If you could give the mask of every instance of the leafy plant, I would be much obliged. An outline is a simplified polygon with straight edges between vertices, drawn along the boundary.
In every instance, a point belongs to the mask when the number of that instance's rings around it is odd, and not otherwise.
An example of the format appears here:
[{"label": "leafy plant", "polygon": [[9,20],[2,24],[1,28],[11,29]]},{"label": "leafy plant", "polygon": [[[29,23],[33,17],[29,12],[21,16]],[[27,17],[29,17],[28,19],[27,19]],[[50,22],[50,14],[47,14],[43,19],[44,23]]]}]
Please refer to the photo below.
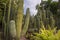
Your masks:
[{"label": "leafy plant", "polygon": [[[30,39],[33,40],[60,40],[60,30],[56,30],[56,28],[51,29],[50,26],[47,30],[44,26],[41,28],[40,29],[40,33],[32,33],[35,34],[31,36]],[[56,32],[57,31],[59,32]]]}]

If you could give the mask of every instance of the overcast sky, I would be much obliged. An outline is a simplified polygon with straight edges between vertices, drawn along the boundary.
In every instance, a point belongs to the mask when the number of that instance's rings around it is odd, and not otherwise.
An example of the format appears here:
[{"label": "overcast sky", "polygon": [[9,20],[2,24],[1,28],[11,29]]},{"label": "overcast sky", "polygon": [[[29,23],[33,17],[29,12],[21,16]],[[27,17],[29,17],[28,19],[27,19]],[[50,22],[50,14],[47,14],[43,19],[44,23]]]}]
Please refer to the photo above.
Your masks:
[{"label": "overcast sky", "polygon": [[[36,7],[37,4],[40,4],[41,0],[24,0],[24,15],[26,13],[26,9],[29,8],[30,8],[30,12],[32,16],[34,13],[34,16],[37,12]],[[56,1],[58,0],[54,0]]]}]

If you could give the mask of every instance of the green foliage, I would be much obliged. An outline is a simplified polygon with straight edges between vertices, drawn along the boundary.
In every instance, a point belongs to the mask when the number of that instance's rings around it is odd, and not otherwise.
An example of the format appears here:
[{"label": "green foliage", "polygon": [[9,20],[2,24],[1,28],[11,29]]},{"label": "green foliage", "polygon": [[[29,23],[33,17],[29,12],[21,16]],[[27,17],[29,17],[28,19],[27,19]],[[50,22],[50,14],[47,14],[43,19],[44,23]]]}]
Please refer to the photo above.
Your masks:
[{"label": "green foliage", "polygon": [[[23,20],[23,0],[18,0],[18,2],[16,2],[17,0],[13,0],[13,3],[12,0],[1,0],[2,3],[7,3],[8,4],[6,8],[7,8],[8,11],[8,14],[7,14],[4,17],[7,15],[9,17],[7,18],[8,20],[7,20],[7,26],[6,26],[6,29],[4,28],[4,30],[7,30],[6,36],[7,35],[8,38],[8,34],[7,33],[8,33],[8,30],[7,29],[8,29],[8,26],[9,26],[9,32],[10,32],[10,34],[12,37],[15,37],[16,36],[17,40],[19,40],[20,39],[20,37],[22,35],[24,36],[28,30],[28,27],[31,27],[31,30],[33,30],[33,35],[32,34],[29,35],[30,36],[30,40],[60,40],[60,30],[58,30],[58,32],[56,32],[57,31],[55,27],[54,29],[50,29],[55,26],[55,20],[54,20],[54,17],[52,15],[54,14],[57,13],[57,10],[58,8],[57,8],[58,6],[57,5],[59,4],[57,2],[51,2],[51,0],[48,0],[46,3],[43,3],[40,5],[39,4],[36,6],[36,8],[38,12],[37,12],[37,15],[33,17],[32,15],[30,19],[30,11],[29,11],[29,8],[27,9],[26,17],[25,17],[26,19],[24,19],[24,24],[22,29],[22,23],[23,23],[22,20]],[[10,22],[10,18],[12,19],[15,19],[14,17],[15,17],[15,13],[16,13],[17,15],[16,15],[16,26],[15,26],[15,23],[14,23],[15,21],[14,22]],[[2,21],[2,12],[0,12],[0,21]],[[36,28],[38,30],[38,33],[34,33],[34,32],[36,32]],[[48,29],[45,28],[47,25]],[[41,6],[45,4],[45,6]],[[10,13],[12,16],[10,17]],[[45,10],[44,8],[46,8]],[[51,16],[50,14],[52,14]],[[9,22],[11,23],[9,24]],[[11,11],[13,11],[11,12]],[[50,12],[50,11],[52,11]],[[51,13],[51,12],[53,12]],[[31,20],[29,21],[29,20]],[[49,26],[49,25],[51,25]],[[51,28],[50,27],[51,26]],[[17,27],[15,28],[15,27]],[[0,10],[1,11],[1,10]],[[6,11],[6,10],[5,10]],[[15,12],[16,11],[16,12]],[[12,14],[11,13],[12,13]],[[52,13],[53,13],[53,14]],[[14,16],[13,15],[14,15]],[[4,18],[5,19],[5,18]],[[50,22],[50,23],[49,23]],[[9,25],[10,25],[10,26]],[[42,27],[42,28],[41,28]],[[29,28],[30,29],[30,28]],[[22,33],[22,34],[21,34]]]},{"label": "green foliage", "polygon": [[2,2],[6,3],[8,0],[0,0],[0,2]]},{"label": "green foliage", "polygon": [[[60,40],[60,30],[56,30],[56,28],[51,29],[50,27],[47,29],[46,30],[44,26],[40,29],[40,33],[32,33],[35,35],[31,35],[30,38],[32,40]],[[57,31],[59,32],[56,32]]]},{"label": "green foliage", "polygon": [[53,29],[55,25],[55,21],[53,17],[54,16],[50,16],[50,25]]},{"label": "green foliage", "polygon": [[52,2],[50,5],[50,11],[54,14],[58,13],[57,12],[58,6],[58,2]]}]

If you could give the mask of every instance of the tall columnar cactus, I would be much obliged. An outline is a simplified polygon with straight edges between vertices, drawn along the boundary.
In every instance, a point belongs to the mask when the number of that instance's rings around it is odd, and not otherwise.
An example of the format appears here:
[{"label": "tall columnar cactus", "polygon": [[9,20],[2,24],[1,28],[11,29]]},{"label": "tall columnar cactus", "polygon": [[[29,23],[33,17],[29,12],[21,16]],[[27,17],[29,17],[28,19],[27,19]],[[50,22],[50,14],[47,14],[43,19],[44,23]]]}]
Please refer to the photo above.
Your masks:
[{"label": "tall columnar cactus", "polygon": [[16,36],[16,30],[15,21],[13,20],[11,20],[9,24],[9,31],[10,37],[15,38]]},{"label": "tall columnar cactus", "polygon": [[35,16],[33,22],[34,20],[34,28],[37,28],[36,21],[37,23]]},{"label": "tall columnar cactus", "polygon": [[42,16],[42,20],[45,21],[46,19],[46,12],[43,8],[42,13],[43,13]]},{"label": "tall columnar cactus", "polygon": [[30,18],[30,12],[29,8],[27,8],[26,13],[26,18],[24,24],[24,26],[22,32],[23,37],[26,33],[28,29],[29,22]]},{"label": "tall columnar cactus", "polygon": [[44,25],[43,21],[40,21],[40,25],[39,32],[40,34],[40,28],[43,28],[44,26]]},{"label": "tall columnar cactus", "polygon": [[59,6],[58,4],[59,8],[58,6],[59,10],[60,10],[60,0],[59,1]]},{"label": "tall columnar cactus", "polygon": [[10,20],[14,20],[15,14],[15,9],[14,5],[15,7],[14,0],[12,0],[11,3],[11,11],[9,12],[11,12],[10,16]]},{"label": "tall columnar cactus", "polygon": [[55,21],[52,15],[50,17],[50,24],[51,28],[54,28],[55,24]]},{"label": "tall columnar cactus", "polygon": [[58,0],[58,7],[57,16],[56,20],[57,18],[56,23],[59,30],[60,28],[60,0]]},{"label": "tall columnar cactus", "polygon": [[17,0],[12,0],[11,5],[11,11],[9,12],[11,12],[10,16],[10,20],[15,20],[16,15],[17,11],[17,5],[18,7],[17,2]]},{"label": "tall columnar cactus", "polygon": [[41,9],[39,8],[41,8],[40,5],[37,5],[36,7],[38,11],[36,17],[36,19],[37,23],[36,21],[38,29],[39,31],[40,25],[40,21],[42,21],[42,14],[43,14]]},{"label": "tall columnar cactus", "polygon": [[7,22],[6,27],[7,25],[6,30],[6,37],[7,35],[6,40],[8,40],[8,29],[10,18],[10,12],[11,4],[11,0],[9,0],[8,11],[8,15]]},{"label": "tall columnar cactus", "polygon": [[43,3],[41,8],[43,9],[41,9],[42,13],[42,20],[44,24],[45,27],[46,25],[46,10],[44,8]]},{"label": "tall columnar cactus", "polygon": [[46,22],[47,22],[47,26],[49,24],[51,27],[52,29],[55,25],[55,21],[53,15],[49,9],[48,7],[47,12],[47,18],[48,18]]},{"label": "tall columnar cactus", "polygon": [[18,40],[20,40],[21,30],[22,30],[22,26],[23,14],[23,0],[18,0],[18,6],[16,19],[16,35],[17,33],[16,38]]},{"label": "tall columnar cactus", "polygon": [[50,26],[50,18],[51,14],[50,16],[51,13],[48,7],[46,10],[46,27],[47,29],[49,24]]}]

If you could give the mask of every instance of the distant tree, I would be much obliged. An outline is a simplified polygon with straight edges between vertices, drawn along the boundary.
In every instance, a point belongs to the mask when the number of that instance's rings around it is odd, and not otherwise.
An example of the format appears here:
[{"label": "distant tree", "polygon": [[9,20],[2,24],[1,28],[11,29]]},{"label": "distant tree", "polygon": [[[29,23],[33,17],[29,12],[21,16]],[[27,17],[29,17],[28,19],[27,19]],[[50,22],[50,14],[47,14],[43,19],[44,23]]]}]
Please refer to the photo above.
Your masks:
[{"label": "distant tree", "polygon": [[58,4],[58,2],[52,2],[50,5],[50,10],[53,14],[57,14]]}]

